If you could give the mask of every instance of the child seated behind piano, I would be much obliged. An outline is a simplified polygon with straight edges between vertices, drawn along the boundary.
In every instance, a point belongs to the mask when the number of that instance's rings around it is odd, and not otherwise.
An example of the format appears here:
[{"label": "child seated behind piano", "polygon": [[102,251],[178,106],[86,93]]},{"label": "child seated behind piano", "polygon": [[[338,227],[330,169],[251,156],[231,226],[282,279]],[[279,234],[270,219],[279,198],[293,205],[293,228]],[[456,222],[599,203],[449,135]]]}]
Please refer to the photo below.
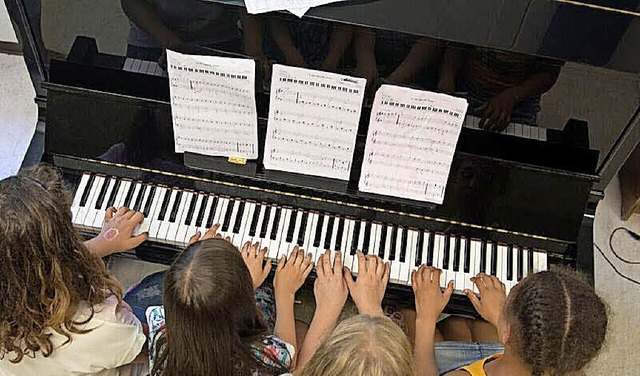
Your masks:
[{"label": "child seated behind piano", "polygon": [[[150,359],[151,375],[171,376],[176,375],[278,375],[289,371],[294,365],[297,346],[294,319],[294,294],[301,286],[313,267],[313,260],[296,246],[289,257],[279,260],[274,279],[276,314],[275,323],[267,323],[273,316],[268,310],[268,304],[257,304],[254,292],[263,283],[271,268],[270,262],[263,266],[266,249],[259,251],[256,246],[244,247],[241,252],[231,243],[208,232],[203,240],[196,241],[199,236],[192,238],[194,242],[181,253],[166,273],[164,282],[163,307],[151,307],[146,310],[150,333]],[[273,334],[270,333],[270,325],[274,325]]]},{"label": "child seated behind piano", "polygon": [[[468,290],[464,291],[480,315],[495,327],[499,339],[504,345],[504,352],[480,359],[458,369],[444,374],[449,376],[524,375],[540,376],[545,375],[577,375],[599,353],[605,339],[608,320],[605,303],[597,296],[592,286],[579,273],[566,269],[558,269],[529,275],[515,286],[506,298],[505,287],[497,278],[481,273],[472,279],[480,293],[480,298]],[[432,316],[426,325],[419,312],[426,305],[432,304],[431,298],[419,293],[421,283],[414,283],[418,319],[416,327],[416,360],[423,359],[434,354],[433,339],[435,325]],[[469,325],[464,324],[454,329],[460,336],[466,329],[468,341],[476,341]],[[477,343],[469,342],[470,348],[464,343],[458,343],[459,350],[467,354],[476,352]],[[434,362],[428,362],[430,374],[439,375]],[[449,351],[457,351],[454,345]],[[438,355],[447,355],[439,351]]]},{"label": "child seated behind piano", "polygon": [[84,243],[72,224],[70,195],[63,188],[61,175],[51,166],[41,165],[0,181],[0,292],[0,374],[5,376],[32,375],[135,375],[137,366],[147,366],[129,364],[141,355],[141,362],[146,363],[144,347],[146,338],[142,326],[122,300],[122,286],[107,269],[99,257],[133,248],[146,239],[146,234],[135,237],[131,236],[134,227],[141,221],[140,214],[126,209],[117,210],[110,208],[106,214],[104,227],[98,237]]}]

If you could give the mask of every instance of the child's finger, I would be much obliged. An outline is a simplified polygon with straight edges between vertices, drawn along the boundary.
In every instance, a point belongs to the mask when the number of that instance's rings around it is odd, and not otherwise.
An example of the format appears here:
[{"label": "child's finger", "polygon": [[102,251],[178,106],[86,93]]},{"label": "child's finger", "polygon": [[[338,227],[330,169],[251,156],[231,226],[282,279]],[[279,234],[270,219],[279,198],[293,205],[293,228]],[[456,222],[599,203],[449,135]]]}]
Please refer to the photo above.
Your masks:
[{"label": "child's finger", "polygon": [[138,246],[146,240],[147,240],[148,236],[148,232],[144,232],[134,237],[132,237],[125,242],[127,249],[132,249]]},{"label": "child's finger", "polygon": [[350,269],[348,267],[344,267],[343,270],[344,279],[345,279],[347,286],[350,291],[355,287],[355,283],[352,276]]},{"label": "child's finger", "polygon": [[325,254],[321,254],[318,259],[318,263],[317,265],[316,272],[318,276],[318,278],[324,278],[325,276],[325,264],[324,262]]},{"label": "child's finger", "polygon": [[283,268],[287,259],[288,258],[284,255],[282,256],[281,256],[279,261],[278,262],[276,270],[276,273],[280,272]]},{"label": "child's finger", "polygon": [[367,266],[365,257],[363,253],[359,250],[358,249],[356,253],[359,270],[366,271]]},{"label": "child's finger", "polygon": [[265,246],[258,254],[258,256],[257,256],[260,262],[263,262],[264,259],[268,251],[268,250]]},{"label": "child's finger", "polygon": [[387,262],[385,264],[385,271],[383,279],[383,283],[386,285],[388,283],[390,276],[390,264],[391,263]]},{"label": "child's finger", "polygon": [[113,217],[116,212],[116,208],[112,207],[110,207],[106,209],[105,216],[105,222],[108,221],[113,218]]},{"label": "child's finger", "polygon": [[303,273],[303,277],[306,281],[306,279],[310,273],[313,269],[314,268],[314,264],[315,263],[311,262],[306,266],[306,268]]},{"label": "child's finger", "polygon": [[476,311],[480,312],[481,307],[481,303],[479,298],[472,291],[467,289],[467,290],[464,291],[465,294],[469,299],[476,310]]},{"label": "child's finger", "polygon": [[250,246],[250,242],[248,241],[243,244],[241,251],[242,256],[247,256],[249,252],[248,251]]},{"label": "child's finger", "polygon": [[446,289],[443,294],[448,303],[448,301],[453,293],[455,285],[453,280],[450,280],[448,284]]},{"label": "child's finger", "polygon": [[198,241],[200,237],[200,231],[196,231],[196,233],[190,237],[188,244],[190,245]]},{"label": "child's finger", "polygon": [[330,251],[328,250],[327,249],[323,255],[321,255],[322,258],[318,260],[318,267],[321,262],[323,264],[322,267],[325,274],[333,274],[332,271],[331,260]]},{"label": "child's finger", "polygon": [[342,264],[342,256],[340,251],[337,251],[334,258],[333,269],[334,273],[339,273],[340,267]]},{"label": "child's finger", "polygon": [[262,279],[265,279],[269,274],[272,268],[272,262],[268,261],[265,266],[263,270],[262,277]]}]

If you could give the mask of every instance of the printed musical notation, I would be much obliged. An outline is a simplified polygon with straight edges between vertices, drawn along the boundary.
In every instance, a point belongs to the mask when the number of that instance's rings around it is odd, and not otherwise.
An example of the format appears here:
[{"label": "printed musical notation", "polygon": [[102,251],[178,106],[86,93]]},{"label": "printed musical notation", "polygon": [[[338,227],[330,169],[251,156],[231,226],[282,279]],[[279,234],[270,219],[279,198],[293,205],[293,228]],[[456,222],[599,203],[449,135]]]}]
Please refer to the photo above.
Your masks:
[{"label": "printed musical notation", "polygon": [[239,157],[249,159],[258,158],[257,114],[255,100],[255,64],[254,60],[210,56],[186,55],[167,50],[168,71],[170,82],[170,96],[172,112],[175,147],[176,152],[192,152],[214,156]]},{"label": "printed musical notation", "polygon": [[366,80],[332,73],[278,65],[274,65],[273,69],[268,128],[265,143],[264,164],[265,168],[345,180],[349,179],[350,172],[366,82]]},{"label": "printed musical notation", "polygon": [[248,13],[255,14],[263,13],[282,10],[287,10],[299,17],[302,17],[310,8],[326,4],[342,1],[344,0],[245,0],[245,3]]},{"label": "printed musical notation", "polygon": [[466,100],[441,94],[388,85],[384,85],[376,92],[370,120],[359,187],[361,191],[431,202],[442,204],[454,152],[468,105]]}]

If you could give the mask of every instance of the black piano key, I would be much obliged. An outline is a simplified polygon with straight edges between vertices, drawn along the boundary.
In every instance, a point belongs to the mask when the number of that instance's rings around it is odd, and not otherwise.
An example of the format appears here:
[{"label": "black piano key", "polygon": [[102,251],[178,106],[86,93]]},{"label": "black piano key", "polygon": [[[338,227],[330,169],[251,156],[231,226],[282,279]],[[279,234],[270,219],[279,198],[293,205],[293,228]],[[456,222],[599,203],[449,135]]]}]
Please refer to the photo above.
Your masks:
[{"label": "black piano key", "polygon": [[354,228],[351,245],[350,253],[351,255],[355,255],[357,250],[359,237],[361,226],[361,222],[357,220],[354,223]]},{"label": "black piano key", "polygon": [[193,220],[194,212],[195,212],[195,208],[198,198],[199,194],[198,193],[194,193],[189,204],[188,209],[187,215],[184,223],[185,225],[190,226]]},{"label": "black piano key", "polygon": [[424,232],[422,231],[418,231],[417,241],[416,248],[416,254],[414,266],[420,266],[423,262],[422,258],[424,247]]},{"label": "black piano key", "polygon": [[331,242],[332,238],[335,219],[335,217],[331,216],[330,216],[328,221],[326,234],[325,235],[324,249],[331,249]]},{"label": "black piano key", "polygon": [[456,235],[454,242],[454,254],[453,267],[453,271],[457,271],[456,272],[460,270],[460,262],[461,254],[460,256],[461,251],[460,246],[460,237]]},{"label": "black piano key", "polygon": [[143,208],[143,213],[145,217],[148,217],[152,208],[152,204],[153,204],[156,191],[156,186],[151,186],[150,189],[149,194]]},{"label": "black piano key", "polygon": [[517,281],[520,281],[523,277],[523,251],[522,247],[518,247],[517,254]]},{"label": "black piano key", "polygon": [[235,201],[231,199],[228,204],[226,211],[224,214],[224,217],[221,230],[223,232],[227,232],[229,228],[232,214],[235,203]]},{"label": "black piano key", "polygon": [[398,228],[397,226],[393,226],[392,233],[390,241],[390,245],[389,256],[388,261],[394,261],[396,258],[396,254],[397,236]]},{"label": "black piano key", "polygon": [[262,205],[260,204],[256,204],[256,207],[251,220],[249,231],[249,236],[254,237],[256,233],[259,217],[260,212],[262,209]]},{"label": "black piano key", "polygon": [[267,235],[267,231],[270,218],[270,215],[272,207],[267,205],[266,209],[261,226],[260,235],[259,237],[262,239],[266,239]]},{"label": "black piano key", "polygon": [[479,270],[482,274],[487,272],[485,267],[486,263],[487,255],[487,243],[484,241],[482,241],[481,244],[480,257],[480,261]]},{"label": "black piano key", "polygon": [[273,223],[272,232],[271,230],[270,239],[274,241],[277,237],[278,232],[279,228],[279,224],[281,220],[282,212],[282,208],[278,206],[275,212],[275,215]]},{"label": "black piano key", "polygon": [[208,202],[209,196],[205,195],[202,200],[198,213],[196,217],[195,226],[198,227],[202,227],[203,219],[204,221],[204,216]]},{"label": "black piano key", "polygon": [[308,219],[309,213],[305,211],[302,215],[299,232],[298,233],[297,245],[301,247],[306,247],[306,245],[304,244],[307,225],[308,225]]},{"label": "black piano key", "polygon": [[293,242],[293,237],[295,230],[295,225],[297,218],[297,214],[298,214],[297,210],[292,210],[292,212],[290,216],[290,220],[287,228],[287,232],[285,240],[286,242],[291,243]]},{"label": "black piano key", "polygon": [[206,223],[206,227],[207,229],[211,228],[214,224],[215,214],[217,205],[219,204],[219,200],[217,196],[213,196],[212,199],[212,203]]},{"label": "black piano key", "polygon": [[497,243],[493,241],[491,248],[491,269],[490,273],[492,276],[496,276],[497,270],[497,256],[498,258],[497,251]]},{"label": "black piano key", "polygon": [[164,196],[158,216],[157,220],[163,221],[166,215],[167,209],[168,211],[168,206],[172,192],[172,191],[167,189],[165,192]]},{"label": "black piano key", "polygon": [[96,201],[95,208],[96,209],[101,209],[105,198],[107,189],[109,185],[111,179],[107,178],[105,178],[100,189],[99,194]]},{"label": "black piano key", "polygon": [[378,251],[378,257],[384,258],[385,251],[386,249],[387,231],[387,227],[383,225],[381,227],[381,231],[379,244]]},{"label": "black piano key", "polygon": [[131,202],[133,198],[133,195],[135,191],[135,188],[138,183],[132,181],[129,187],[129,189],[125,197],[125,198],[124,202],[122,206],[125,207],[130,208]]},{"label": "black piano key", "polygon": [[86,206],[87,201],[92,187],[95,180],[95,176],[94,174],[90,174],[89,178],[82,194],[80,202],[80,206],[82,207]]},{"label": "black piano key", "polygon": [[529,248],[528,251],[528,261],[527,259],[528,266],[527,271],[528,269],[528,274],[532,274],[533,272],[534,263],[533,261],[534,257],[534,253],[533,249]]},{"label": "black piano key", "polygon": [[467,238],[465,243],[464,258],[464,262],[463,269],[464,273],[468,273],[470,272],[470,268],[471,246],[471,239]]},{"label": "black piano key", "polygon": [[341,247],[344,234],[345,219],[341,216],[338,223],[338,229],[336,235],[335,247],[335,251],[342,251]]},{"label": "black piano key", "polygon": [[401,242],[399,260],[401,262],[406,262],[407,246],[408,235],[408,231],[406,227],[402,229]]},{"label": "black piano key", "polygon": [[120,187],[121,185],[121,179],[117,178],[112,191],[111,192],[107,202],[106,207],[113,207],[116,198]]},{"label": "black piano key", "polygon": [[513,246],[509,245],[507,249],[507,262],[506,269],[507,273],[506,274],[507,280],[512,281],[513,279]]},{"label": "black piano key", "polygon": [[370,240],[372,224],[371,222],[366,222],[364,232],[363,247],[362,251],[366,256],[369,252],[370,244]]},{"label": "black piano key", "polygon": [[181,201],[183,193],[183,191],[178,191],[175,199],[174,204],[169,217],[169,221],[173,223],[174,222],[176,221],[177,216]]},{"label": "black piano key", "polygon": [[147,188],[147,184],[143,184],[140,188],[136,197],[133,208],[134,211],[140,211],[142,207],[143,202],[145,193]]},{"label": "black piano key", "polygon": [[316,225],[316,229],[313,243],[313,247],[319,247],[320,245],[320,241],[322,233],[322,229],[324,222],[324,215],[320,214],[317,221]]},{"label": "black piano key", "polygon": [[434,232],[430,232],[429,237],[429,239],[427,251],[427,256],[426,265],[429,266],[433,266],[434,247],[435,239],[435,234]]},{"label": "black piano key", "polygon": [[449,263],[450,253],[450,236],[446,235],[445,236],[445,242],[443,252],[443,264],[441,267],[437,265],[435,266],[443,269],[449,269],[450,267]]},{"label": "black piano key", "polygon": [[234,234],[239,234],[242,223],[242,220],[245,208],[245,202],[241,201],[239,205],[235,220],[235,222],[233,226],[233,230],[232,230]]}]

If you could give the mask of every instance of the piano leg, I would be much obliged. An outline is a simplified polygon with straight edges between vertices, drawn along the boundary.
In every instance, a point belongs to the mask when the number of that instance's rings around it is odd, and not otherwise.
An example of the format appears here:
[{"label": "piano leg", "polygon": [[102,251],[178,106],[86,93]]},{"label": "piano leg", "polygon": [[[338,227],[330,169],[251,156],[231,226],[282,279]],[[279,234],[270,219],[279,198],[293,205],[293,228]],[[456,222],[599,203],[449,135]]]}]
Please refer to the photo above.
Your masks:
[{"label": "piano leg", "polygon": [[591,284],[594,285],[594,257],[593,234],[593,227],[594,219],[592,215],[584,214],[577,240],[576,261],[576,269],[586,274]]}]

